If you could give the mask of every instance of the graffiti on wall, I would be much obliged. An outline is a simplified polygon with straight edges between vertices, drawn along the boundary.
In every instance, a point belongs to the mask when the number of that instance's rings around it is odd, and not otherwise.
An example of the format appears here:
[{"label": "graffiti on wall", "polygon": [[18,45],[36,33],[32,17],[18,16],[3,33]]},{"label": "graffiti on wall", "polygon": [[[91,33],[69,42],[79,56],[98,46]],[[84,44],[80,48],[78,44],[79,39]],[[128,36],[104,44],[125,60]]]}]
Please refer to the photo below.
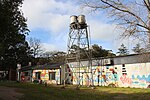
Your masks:
[{"label": "graffiti on wall", "polygon": [[116,84],[118,80],[118,75],[114,68],[113,67],[105,66],[99,67],[101,66],[97,67],[97,68],[94,74],[95,74],[96,77],[94,81],[96,83],[94,84],[100,85],[104,85],[104,86],[114,83],[112,84]]},{"label": "graffiti on wall", "polygon": [[[80,68],[80,72],[81,72],[79,75],[79,68],[71,68],[72,72],[75,72],[73,74],[72,81],[73,79],[73,84],[87,85],[92,85],[92,79],[91,81],[92,76],[89,70],[87,69],[89,68]],[[94,75],[93,74],[93,76],[94,76]]]},{"label": "graffiti on wall", "polygon": [[[80,81],[80,84],[85,85],[92,85],[92,82],[94,82],[94,85],[101,85],[106,86],[110,84],[116,84],[117,86],[119,78],[116,70],[118,69],[116,68],[111,67],[113,66],[93,66],[92,68],[93,77],[92,75],[91,73],[84,73],[85,72],[88,72],[88,69],[87,71],[84,67],[84,69],[80,69],[81,72],[83,71],[83,73],[81,73],[80,76],[79,78],[79,74],[80,73],[73,73],[73,84],[79,84]],[[72,68],[73,72],[78,72],[78,68],[73,68],[73,70]],[[93,78],[93,79],[92,81],[92,76]]]},{"label": "graffiti on wall", "polygon": [[[36,74],[37,72],[40,73],[40,80],[45,81],[46,81],[51,84],[55,83],[56,84],[60,84],[60,69],[56,69],[54,70],[34,70],[33,73],[33,77],[32,75],[33,80],[36,80],[37,78]],[[55,74],[55,80],[50,80],[49,76],[50,78],[49,74],[50,72],[54,72]]]},{"label": "graffiti on wall", "polygon": [[143,87],[148,87],[150,83],[150,74],[148,75],[132,75],[132,83],[136,88],[136,86]]},{"label": "graffiti on wall", "polygon": [[131,84],[132,80],[131,82],[131,78],[130,78],[126,75],[125,74],[121,76],[120,79],[123,84]]},{"label": "graffiti on wall", "polygon": [[[150,74],[140,74],[140,70],[144,70],[145,69],[138,68],[138,69],[136,68],[136,73],[129,71],[132,70],[136,67],[132,67],[131,66],[130,64],[130,69],[128,69],[129,66],[124,64],[120,66],[93,66],[92,69],[93,77],[93,81],[92,78],[92,74],[90,73],[84,73],[84,72],[88,72],[88,70],[86,70],[86,68],[81,69],[82,72],[83,70],[83,73],[80,74],[80,78],[78,74],[78,73],[73,74],[73,84],[79,84],[79,81],[82,86],[82,84],[84,85],[88,85],[92,84],[92,80],[94,83],[94,85],[108,86],[110,84],[115,84],[116,86],[125,87],[136,87],[145,88],[150,87]],[[73,70],[73,72],[79,72],[78,69],[79,68],[75,68],[71,70]],[[117,68],[120,67],[122,68]]]}]

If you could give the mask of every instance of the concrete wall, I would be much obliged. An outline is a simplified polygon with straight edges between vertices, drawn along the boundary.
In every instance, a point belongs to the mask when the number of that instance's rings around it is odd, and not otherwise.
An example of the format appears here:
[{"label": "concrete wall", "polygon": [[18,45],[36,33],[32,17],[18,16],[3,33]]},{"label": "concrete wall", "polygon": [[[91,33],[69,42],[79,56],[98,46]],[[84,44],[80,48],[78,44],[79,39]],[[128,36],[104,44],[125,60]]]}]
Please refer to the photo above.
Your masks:
[{"label": "concrete wall", "polygon": [[[32,79],[35,80],[36,80],[36,75],[35,77],[36,73],[37,72],[41,72],[40,79],[40,80],[45,81],[49,84],[60,84],[61,83],[60,74],[60,69],[55,69],[53,70],[33,70],[33,72]],[[49,72],[55,72],[56,73],[55,76],[55,80],[49,80]]]},{"label": "concrete wall", "polygon": [[64,83],[67,84],[72,84],[72,73],[70,71],[72,70],[68,67],[70,66],[63,65],[62,67],[61,65],[61,84],[65,85],[64,84]]},{"label": "concrete wall", "polygon": [[[143,88],[147,88],[149,86],[150,82],[150,63],[138,63],[134,64],[125,64],[124,68],[122,65],[116,65],[116,66],[118,69],[119,83],[118,81],[119,86],[124,87],[132,87]],[[122,74],[124,73],[126,72],[126,74]]]},{"label": "concrete wall", "polygon": [[[73,80],[73,84],[88,85],[92,85],[92,81],[95,85],[105,86],[114,85],[118,87],[128,87],[143,88],[147,88],[149,86],[150,82],[150,63],[137,63],[133,64],[121,64],[110,66],[92,66],[92,73],[94,74],[88,73],[91,72],[89,68],[88,67],[84,67],[80,68],[80,74],[77,72],[79,72],[79,68],[71,66],[69,66],[73,74],[72,73]],[[92,79],[93,76],[93,81]]]}]

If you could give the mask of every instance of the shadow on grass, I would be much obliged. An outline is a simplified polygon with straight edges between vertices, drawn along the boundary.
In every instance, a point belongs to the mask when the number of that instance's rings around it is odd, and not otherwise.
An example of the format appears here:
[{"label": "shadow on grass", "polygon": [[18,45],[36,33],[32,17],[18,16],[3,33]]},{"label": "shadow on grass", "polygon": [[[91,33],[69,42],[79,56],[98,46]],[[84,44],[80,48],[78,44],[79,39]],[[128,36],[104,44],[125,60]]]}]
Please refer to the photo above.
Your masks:
[{"label": "shadow on grass", "polygon": [[4,83],[5,82],[1,83],[0,84],[1,85],[9,87],[11,87],[22,88],[18,91],[24,94],[24,96],[19,100],[149,100],[150,96],[150,89],[143,89],[119,88],[100,87],[96,87],[96,89],[92,89],[88,87],[82,87],[78,90],[77,91],[76,86],[72,86],[70,85],[65,88],[62,89],[61,87],[63,86],[59,85],[50,85],[46,87],[43,85],[36,84],[22,83],[15,83],[17,82],[12,83],[10,82]]}]

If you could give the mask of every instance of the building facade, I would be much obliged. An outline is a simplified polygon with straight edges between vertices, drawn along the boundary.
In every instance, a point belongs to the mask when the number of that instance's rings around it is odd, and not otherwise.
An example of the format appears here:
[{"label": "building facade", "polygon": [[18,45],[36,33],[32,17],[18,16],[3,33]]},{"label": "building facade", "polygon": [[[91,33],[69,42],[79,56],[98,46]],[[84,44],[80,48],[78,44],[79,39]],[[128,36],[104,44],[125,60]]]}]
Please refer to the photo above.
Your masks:
[{"label": "building facade", "polygon": [[82,85],[88,85],[109,86],[120,87],[145,88],[149,88],[150,86],[150,56],[148,55],[128,55],[130,56],[125,56],[112,58],[92,60],[92,65],[90,68],[87,61],[83,61],[83,66],[79,67],[78,68],[76,62],[72,62],[68,64],[71,70],[72,74],[72,82],[73,84]]},{"label": "building facade", "polygon": [[19,73],[20,75],[19,74],[19,78],[18,80],[22,82],[29,82],[40,83],[55,84],[62,84],[63,80],[62,82],[63,78],[62,80],[63,77],[62,70],[61,70],[63,65],[65,64],[61,63],[57,63],[55,64],[40,65],[36,66],[29,66],[21,68]]},{"label": "building facade", "polygon": [[147,55],[136,55],[122,56],[111,58],[104,58],[92,59],[92,66],[87,65],[89,64],[87,60],[81,61],[82,65],[83,66],[78,67],[78,62],[71,62],[66,64],[62,63],[52,64],[48,65],[30,66],[22,68],[21,67],[20,74],[20,81],[31,82],[40,82],[38,81],[46,82],[49,84],[64,84],[64,83],[76,85],[81,85],[92,86],[90,85],[99,86],[103,86],[122,87],[141,88],[150,88],[150,54],[145,54]]}]

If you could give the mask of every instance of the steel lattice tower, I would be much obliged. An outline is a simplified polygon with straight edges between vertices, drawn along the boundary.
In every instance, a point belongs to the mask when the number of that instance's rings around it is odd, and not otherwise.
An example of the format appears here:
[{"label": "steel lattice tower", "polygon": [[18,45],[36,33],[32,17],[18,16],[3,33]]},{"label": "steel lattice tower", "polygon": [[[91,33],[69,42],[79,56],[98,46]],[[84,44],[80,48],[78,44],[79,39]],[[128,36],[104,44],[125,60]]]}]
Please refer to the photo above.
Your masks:
[{"label": "steel lattice tower", "polygon": [[[78,70],[77,72],[73,71],[71,72],[76,74],[77,77],[78,75],[78,84],[80,87],[81,83],[80,84],[81,77],[81,73],[83,74],[84,73],[91,73],[92,77],[92,83],[93,83],[92,66],[91,56],[90,45],[90,34],[88,25],[86,23],[85,16],[83,15],[79,15],[78,17],[76,16],[72,16],[70,17],[71,19],[69,34],[67,48],[67,54],[66,61],[67,63],[71,61],[73,61],[77,63],[77,66],[75,66]],[[82,56],[81,56],[83,53],[85,57],[86,55],[86,59],[88,62],[88,66],[85,67],[88,68],[88,71],[84,72],[82,72],[80,70],[83,66],[82,61],[81,63]]]}]

